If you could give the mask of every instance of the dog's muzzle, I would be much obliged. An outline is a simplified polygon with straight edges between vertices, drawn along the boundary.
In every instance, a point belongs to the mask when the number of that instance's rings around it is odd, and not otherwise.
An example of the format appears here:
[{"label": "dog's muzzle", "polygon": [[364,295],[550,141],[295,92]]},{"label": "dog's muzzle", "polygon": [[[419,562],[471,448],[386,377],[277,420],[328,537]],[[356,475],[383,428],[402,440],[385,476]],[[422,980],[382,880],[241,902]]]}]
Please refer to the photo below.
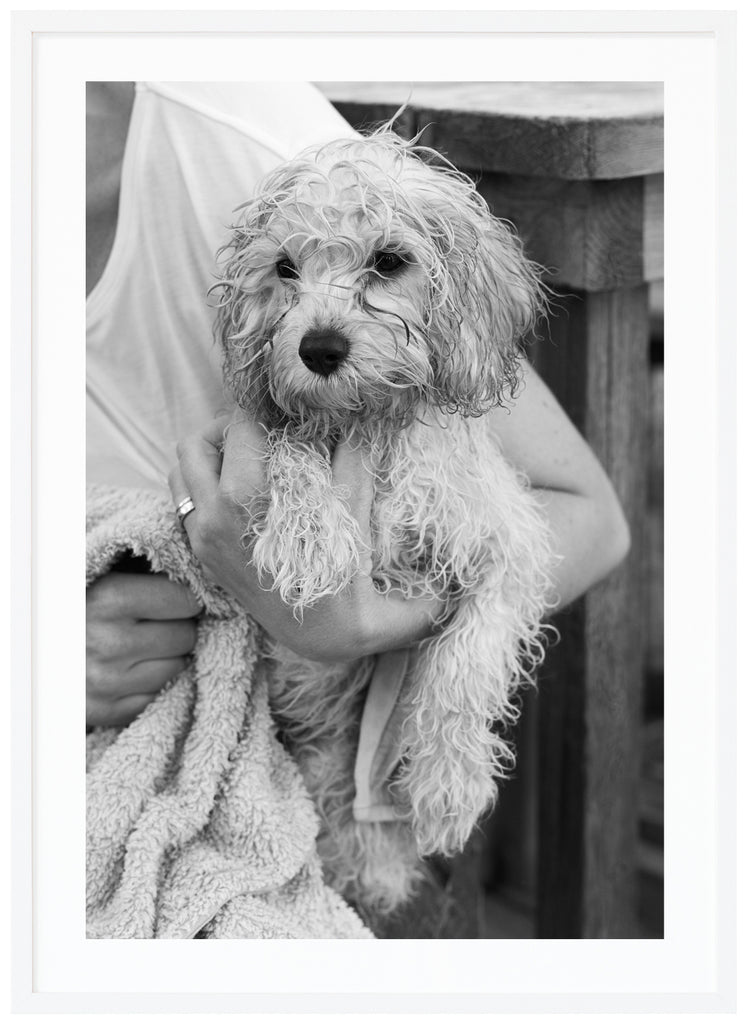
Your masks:
[{"label": "dog's muzzle", "polygon": [[349,347],[347,339],[337,331],[331,330],[313,330],[304,335],[299,346],[299,356],[306,367],[313,372],[326,377],[336,370],[344,361],[347,355]]}]

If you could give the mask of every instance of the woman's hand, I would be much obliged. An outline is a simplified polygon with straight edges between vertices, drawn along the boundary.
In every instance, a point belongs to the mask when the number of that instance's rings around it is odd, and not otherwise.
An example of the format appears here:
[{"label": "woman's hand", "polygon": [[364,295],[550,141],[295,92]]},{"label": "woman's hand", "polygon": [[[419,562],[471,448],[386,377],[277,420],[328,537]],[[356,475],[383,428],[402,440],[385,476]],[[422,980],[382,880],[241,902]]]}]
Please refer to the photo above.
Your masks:
[{"label": "woman's hand", "polygon": [[235,597],[273,637],[302,656],[323,661],[351,660],[365,655],[406,646],[429,635],[441,606],[432,599],[406,599],[396,593],[382,594],[375,589],[371,575],[370,518],[374,487],[362,451],[342,441],[331,460],[333,481],[344,486],[349,494],[348,507],[358,523],[365,550],[361,551],[361,571],[341,595],[323,599],[305,611],[300,624],[278,595],[261,586],[242,541],[246,526],[245,504],[265,486],[264,458],[265,434],[255,422],[222,417],[178,446],[178,462],[168,479],[175,505],[190,495],[196,507],[183,521],[194,552],[218,584]]},{"label": "woman's hand", "polygon": [[194,618],[202,609],[188,587],[173,582],[161,574],[143,575],[112,571],[89,586],[87,593],[87,707],[86,718],[88,726],[124,726],[137,716],[154,698],[164,685],[187,665],[195,642],[196,628]]}]

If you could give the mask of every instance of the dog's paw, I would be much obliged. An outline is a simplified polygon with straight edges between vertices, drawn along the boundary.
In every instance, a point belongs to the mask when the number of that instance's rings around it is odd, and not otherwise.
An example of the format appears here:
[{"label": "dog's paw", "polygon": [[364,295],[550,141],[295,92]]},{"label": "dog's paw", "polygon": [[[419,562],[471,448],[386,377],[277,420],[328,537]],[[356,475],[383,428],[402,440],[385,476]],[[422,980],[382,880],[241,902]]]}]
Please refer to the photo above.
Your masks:
[{"label": "dog's paw", "polygon": [[300,613],[324,598],[338,595],[349,585],[359,568],[359,552],[351,531],[331,531],[326,527],[321,530],[305,516],[302,533],[287,531],[280,534],[271,526],[265,528],[255,540],[252,558],[263,585],[278,593],[284,602]]}]

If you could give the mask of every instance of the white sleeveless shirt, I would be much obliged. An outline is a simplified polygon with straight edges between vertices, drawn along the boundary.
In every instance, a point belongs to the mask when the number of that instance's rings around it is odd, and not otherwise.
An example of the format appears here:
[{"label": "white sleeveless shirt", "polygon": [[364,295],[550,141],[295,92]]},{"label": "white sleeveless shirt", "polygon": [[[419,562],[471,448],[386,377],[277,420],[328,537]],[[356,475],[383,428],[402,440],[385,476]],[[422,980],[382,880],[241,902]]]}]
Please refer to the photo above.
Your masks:
[{"label": "white sleeveless shirt", "polygon": [[261,176],[308,145],[356,135],[322,95],[308,83],[138,83],[124,155],[116,235],[107,265],[87,301],[87,453],[89,482],[166,488],[166,474],[174,462],[176,442],[231,406],[221,386],[220,354],[212,336],[213,311],[206,293],[216,279],[215,252],[229,237],[234,208],[249,199]]}]

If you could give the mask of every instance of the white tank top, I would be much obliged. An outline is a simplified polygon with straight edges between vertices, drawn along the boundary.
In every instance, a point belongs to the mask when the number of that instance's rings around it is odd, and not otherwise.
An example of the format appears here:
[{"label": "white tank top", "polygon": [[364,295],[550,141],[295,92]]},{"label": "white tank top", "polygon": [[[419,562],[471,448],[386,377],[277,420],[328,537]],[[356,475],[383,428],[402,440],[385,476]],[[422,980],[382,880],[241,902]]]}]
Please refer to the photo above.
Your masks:
[{"label": "white tank top", "polygon": [[206,293],[215,280],[217,248],[227,240],[234,209],[252,195],[255,185],[266,172],[306,146],[356,134],[317,90],[305,83],[138,83],[124,154],[116,236],[106,268],[87,300],[87,453],[89,482],[164,488],[178,439],[196,430],[229,405],[221,387],[220,354],[212,338],[213,313]]}]

